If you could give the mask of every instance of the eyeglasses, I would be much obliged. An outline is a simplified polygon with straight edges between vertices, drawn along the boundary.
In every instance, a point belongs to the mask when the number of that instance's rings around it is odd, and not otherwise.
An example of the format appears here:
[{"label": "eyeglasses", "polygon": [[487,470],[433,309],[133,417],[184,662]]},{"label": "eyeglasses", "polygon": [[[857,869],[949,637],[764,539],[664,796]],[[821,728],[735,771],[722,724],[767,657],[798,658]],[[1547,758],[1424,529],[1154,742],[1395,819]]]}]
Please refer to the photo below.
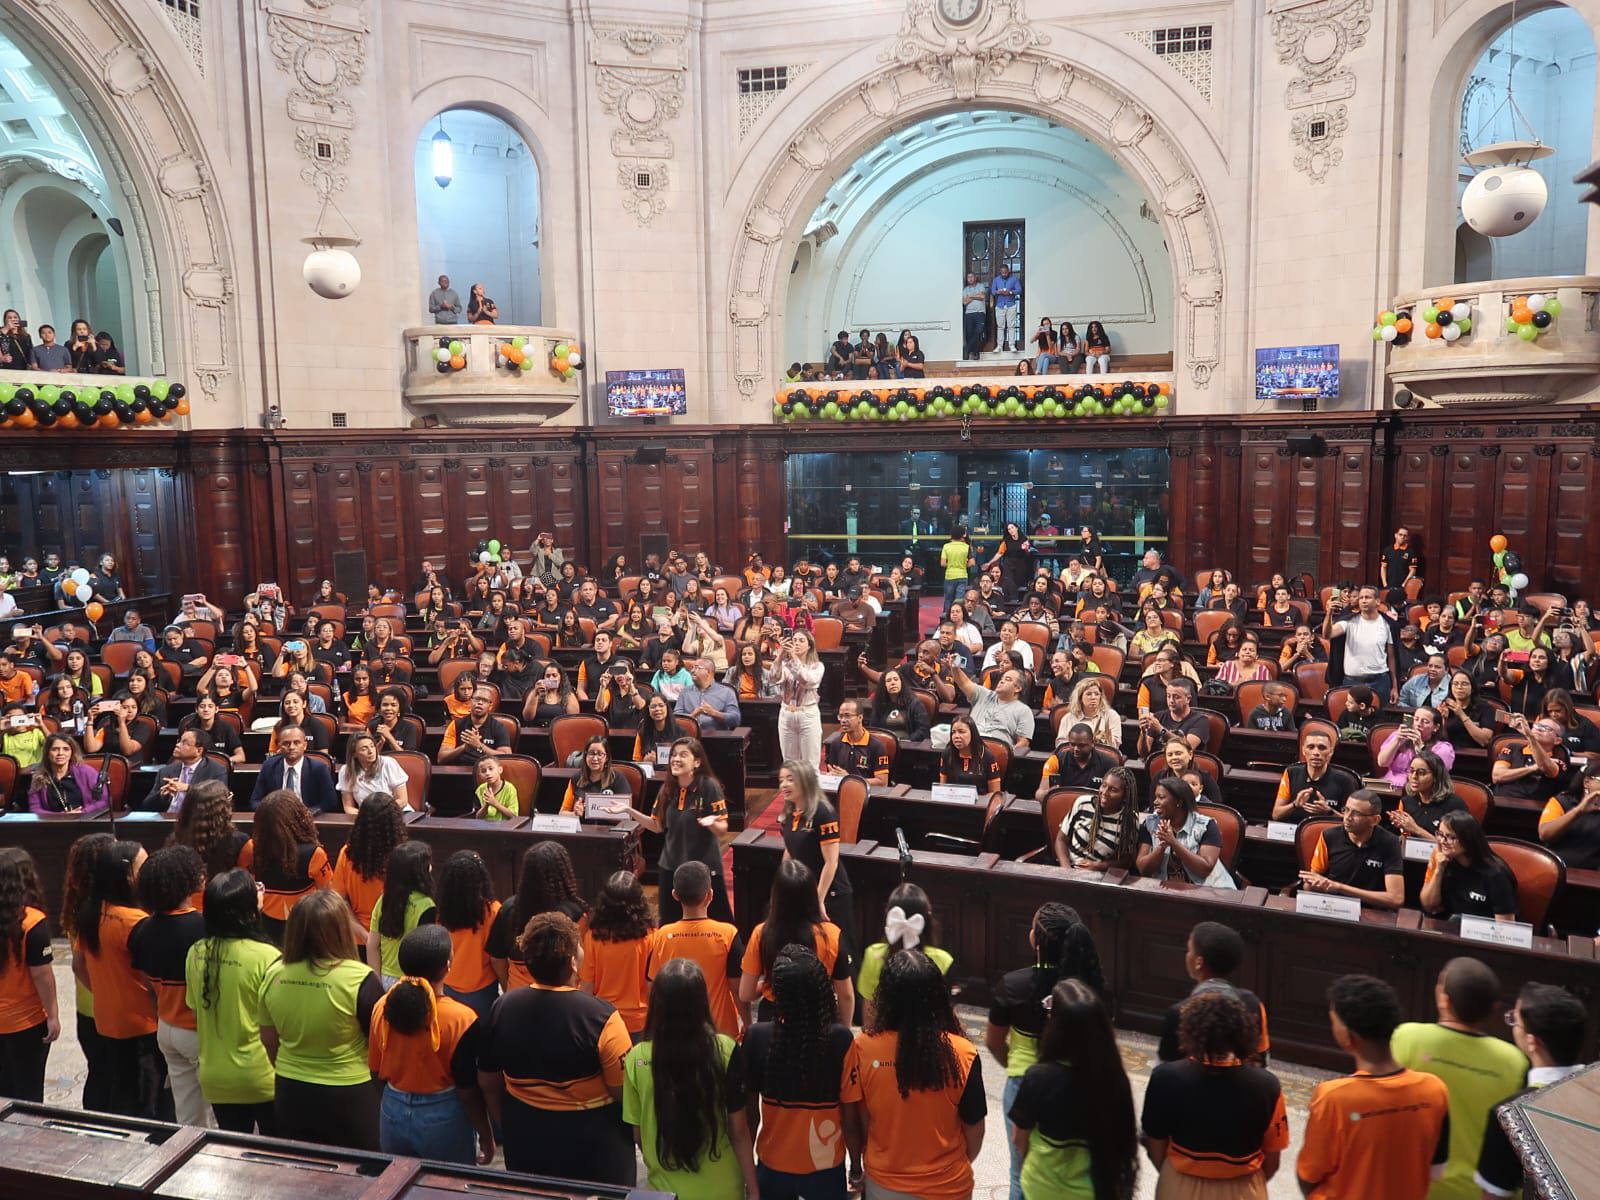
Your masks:
[{"label": "eyeglasses", "polygon": [[1436,834],[1436,841],[1438,845],[1442,846],[1446,844],[1459,844],[1459,838],[1455,835],[1441,831]]}]

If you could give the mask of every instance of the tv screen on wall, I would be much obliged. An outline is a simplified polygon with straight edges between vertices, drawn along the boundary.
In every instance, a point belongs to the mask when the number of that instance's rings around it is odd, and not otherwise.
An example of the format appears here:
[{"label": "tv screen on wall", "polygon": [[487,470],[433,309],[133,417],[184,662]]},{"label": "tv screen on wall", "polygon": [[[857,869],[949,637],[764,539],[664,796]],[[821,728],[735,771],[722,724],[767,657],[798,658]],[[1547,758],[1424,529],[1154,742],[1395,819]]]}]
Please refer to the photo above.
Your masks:
[{"label": "tv screen on wall", "polygon": [[685,376],[683,369],[610,371],[606,372],[608,414],[615,417],[647,417],[685,415],[687,411]]},{"label": "tv screen on wall", "polygon": [[1339,394],[1339,349],[1337,345],[1309,345],[1304,346],[1273,348],[1258,348],[1256,352],[1256,397],[1258,401],[1308,399],[1336,399]]}]

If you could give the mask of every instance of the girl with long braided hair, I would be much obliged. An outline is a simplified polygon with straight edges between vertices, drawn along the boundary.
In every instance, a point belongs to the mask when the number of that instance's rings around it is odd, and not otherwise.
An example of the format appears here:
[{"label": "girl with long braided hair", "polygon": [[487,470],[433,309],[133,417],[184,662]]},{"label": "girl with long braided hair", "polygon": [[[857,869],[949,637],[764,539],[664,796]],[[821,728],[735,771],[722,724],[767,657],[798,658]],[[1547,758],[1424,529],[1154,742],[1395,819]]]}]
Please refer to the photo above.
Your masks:
[{"label": "girl with long braided hair", "polygon": [[756,1136],[757,1177],[762,1195],[843,1197],[846,1193],[845,1148],[839,1099],[845,1059],[854,1041],[850,1029],[838,1022],[837,999],[829,972],[810,947],[792,943],[782,947],[768,975],[774,994],[775,1018],[749,1027],[741,1048],[752,1112],[759,1120]]},{"label": "girl with long braided hair", "polygon": [[1139,796],[1136,778],[1127,767],[1117,766],[1106,770],[1097,794],[1080,796],[1063,819],[1054,839],[1055,854],[1061,866],[1086,870],[1133,869],[1138,848]]},{"label": "girl with long braided hair", "polygon": [[[1103,998],[1108,995],[1098,953],[1089,930],[1075,909],[1054,901],[1041,906],[1035,914],[1028,938],[1037,958],[1034,965],[1006,973],[995,988],[984,1043],[1007,1073],[1002,1106],[1009,1113],[1026,1070],[1039,1060],[1039,1043],[1049,1012],[1048,999],[1057,983],[1066,979],[1078,979]],[[1022,1200],[1021,1171],[1022,1157],[1008,1119],[1011,1159],[1010,1200]]]},{"label": "girl with long braided hair", "polygon": [[842,1092],[848,1141],[863,1146],[866,1200],[885,1195],[970,1196],[973,1186],[972,1162],[981,1147],[987,1106],[976,1047],[962,1035],[942,973],[929,957],[916,950],[899,950],[885,962],[872,1021],[847,1054]]}]

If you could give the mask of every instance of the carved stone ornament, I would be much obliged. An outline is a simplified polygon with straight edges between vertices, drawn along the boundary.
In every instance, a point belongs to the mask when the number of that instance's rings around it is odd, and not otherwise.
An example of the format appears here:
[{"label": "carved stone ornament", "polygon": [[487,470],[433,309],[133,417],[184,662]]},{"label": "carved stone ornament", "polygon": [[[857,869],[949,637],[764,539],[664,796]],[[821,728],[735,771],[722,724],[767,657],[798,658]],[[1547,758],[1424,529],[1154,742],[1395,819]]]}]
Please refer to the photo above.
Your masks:
[{"label": "carved stone ornament", "polygon": [[680,28],[633,25],[595,25],[591,45],[595,89],[603,111],[616,119],[619,127],[610,136],[610,150],[617,159],[623,206],[643,228],[664,211],[669,162],[675,158],[675,143],[665,127],[682,112],[687,83],[686,31]]},{"label": "carved stone ornament", "polygon": [[[307,163],[300,174],[323,203],[349,185],[345,169],[350,156],[349,132],[355,128],[355,108],[342,93],[361,84],[368,60],[368,31],[365,26],[336,23],[330,18],[300,16],[274,11],[268,14],[267,27],[271,50],[279,69],[295,79],[285,105],[294,129],[296,151]],[[319,146],[332,146],[329,158],[319,154]]]},{"label": "carved stone ornament", "polygon": [[892,46],[880,55],[880,61],[916,66],[935,83],[950,85],[959,101],[972,101],[982,80],[998,76],[1019,53],[1049,43],[1049,37],[1027,21],[1024,0],[986,0],[971,27],[950,26],[938,12],[937,0],[908,0],[900,32]]},{"label": "carved stone ornament", "polygon": [[648,226],[666,208],[664,196],[669,180],[668,166],[664,161],[623,159],[618,162],[618,180],[624,191],[623,206],[636,220],[640,227]]},{"label": "carved stone ornament", "polygon": [[1357,75],[1340,65],[1347,54],[1363,45],[1371,24],[1372,0],[1323,0],[1282,10],[1272,16],[1272,31],[1279,61],[1291,65],[1296,74],[1286,87],[1285,107],[1294,114],[1289,131],[1297,148],[1293,164],[1314,183],[1324,183],[1331,168],[1342,160],[1342,148],[1338,143],[1348,126],[1348,108],[1343,102],[1356,93]]}]

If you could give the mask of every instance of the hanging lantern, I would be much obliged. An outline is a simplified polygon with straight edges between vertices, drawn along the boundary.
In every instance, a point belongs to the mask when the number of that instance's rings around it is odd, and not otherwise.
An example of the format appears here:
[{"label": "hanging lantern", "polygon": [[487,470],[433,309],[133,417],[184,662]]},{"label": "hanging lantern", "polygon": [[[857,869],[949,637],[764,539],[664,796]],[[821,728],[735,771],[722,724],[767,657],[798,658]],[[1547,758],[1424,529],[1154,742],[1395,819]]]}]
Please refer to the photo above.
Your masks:
[{"label": "hanging lantern", "polygon": [[453,180],[453,145],[452,140],[443,128],[441,113],[439,129],[432,138],[432,162],[435,181],[440,188],[447,188]]}]

